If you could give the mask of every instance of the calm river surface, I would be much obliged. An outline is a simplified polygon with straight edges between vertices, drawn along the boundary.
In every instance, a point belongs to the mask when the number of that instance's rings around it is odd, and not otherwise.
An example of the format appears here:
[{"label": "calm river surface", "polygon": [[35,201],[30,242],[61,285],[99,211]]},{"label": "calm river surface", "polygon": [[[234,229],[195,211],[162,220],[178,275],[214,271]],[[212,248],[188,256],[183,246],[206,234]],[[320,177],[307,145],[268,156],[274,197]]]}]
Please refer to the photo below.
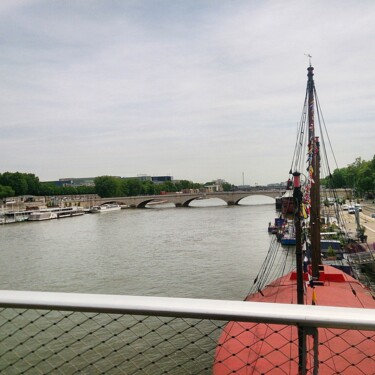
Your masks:
[{"label": "calm river surface", "polygon": [[266,226],[275,216],[274,200],[266,197],[249,197],[239,206],[226,206],[219,200],[196,201],[192,208],[169,208],[131,209],[42,222],[22,223],[0,226],[1,260],[0,289],[139,295],[242,300],[250,288],[268,249],[269,239]]}]

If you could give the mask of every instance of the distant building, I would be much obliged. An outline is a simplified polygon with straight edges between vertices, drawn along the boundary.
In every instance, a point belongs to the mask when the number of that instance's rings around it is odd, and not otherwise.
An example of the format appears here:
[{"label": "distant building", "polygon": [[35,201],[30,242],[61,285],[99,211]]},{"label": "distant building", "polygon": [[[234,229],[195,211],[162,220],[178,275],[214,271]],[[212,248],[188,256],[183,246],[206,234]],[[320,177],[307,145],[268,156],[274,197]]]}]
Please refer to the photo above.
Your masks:
[{"label": "distant building", "polygon": [[140,174],[135,177],[123,177],[123,179],[137,179],[141,181],[150,181],[156,184],[161,183],[168,181],[173,181],[173,177],[171,176],[151,176],[144,174]]},{"label": "distant building", "polygon": [[59,186],[70,186],[74,187],[81,186],[93,186],[95,185],[94,182],[95,177],[88,177],[86,178],[60,178],[59,181],[56,181],[55,184]]},{"label": "distant building", "polygon": [[219,192],[223,191],[222,185],[216,184],[212,184],[214,185],[205,185],[206,192],[210,193],[213,192]]},{"label": "distant building", "polygon": [[[74,187],[81,186],[95,186],[94,179],[95,181],[95,177],[88,177],[84,178],[61,178],[57,181],[46,181],[43,183],[51,183],[61,187],[68,186]],[[173,177],[168,175],[162,176],[150,176],[145,174],[141,174],[134,177],[130,177],[110,176],[112,177],[126,179],[137,179],[141,181],[150,181],[156,184],[163,183],[169,181],[173,182]]]},{"label": "distant building", "polygon": [[158,183],[162,183],[164,182],[171,181],[172,183],[173,177],[171,176],[152,176],[152,182],[158,184]]},{"label": "distant building", "polygon": [[141,181],[152,181],[152,180],[151,176],[144,174],[138,174],[136,178]]}]

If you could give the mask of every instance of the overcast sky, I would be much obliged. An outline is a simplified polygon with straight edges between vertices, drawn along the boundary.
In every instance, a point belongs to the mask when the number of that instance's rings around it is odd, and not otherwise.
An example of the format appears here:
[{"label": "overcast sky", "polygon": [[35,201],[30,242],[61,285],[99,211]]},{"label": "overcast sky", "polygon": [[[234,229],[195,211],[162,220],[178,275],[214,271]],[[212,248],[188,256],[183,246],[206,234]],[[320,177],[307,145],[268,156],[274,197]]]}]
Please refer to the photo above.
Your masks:
[{"label": "overcast sky", "polygon": [[303,1],[223,1],[161,0],[97,1],[1,0],[0,8],[0,174],[6,171],[35,173],[42,181],[68,177],[87,177],[103,175],[134,176],[139,174],[164,175],[201,182],[222,178],[231,183],[242,184],[242,172],[247,185],[286,181],[293,154],[297,124],[301,116],[306,84],[307,52],[312,55],[317,91],[339,167],[345,167],[357,157],[368,160],[375,154],[375,0]]}]

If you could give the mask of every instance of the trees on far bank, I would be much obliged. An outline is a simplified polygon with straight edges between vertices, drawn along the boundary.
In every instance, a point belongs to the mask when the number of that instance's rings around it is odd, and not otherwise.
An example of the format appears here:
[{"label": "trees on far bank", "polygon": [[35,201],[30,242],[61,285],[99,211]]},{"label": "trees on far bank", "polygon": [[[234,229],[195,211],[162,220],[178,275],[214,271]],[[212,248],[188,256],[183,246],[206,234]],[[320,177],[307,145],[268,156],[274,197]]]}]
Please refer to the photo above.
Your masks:
[{"label": "trees on far bank", "polygon": [[40,195],[50,196],[69,195],[95,194],[95,187],[93,186],[59,186],[52,182],[43,182],[41,183],[40,192],[39,196]]},{"label": "trees on far bank", "polygon": [[331,177],[324,179],[324,182],[327,187],[338,188],[346,188],[353,189],[357,196],[361,197],[366,195],[373,198],[375,194],[375,154],[372,160],[367,161],[363,160],[359,157],[351,164],[344,168],[335,169]]},{"label": "trees on far bank", "polygon": [[184,189],[196,189],[202,187],[202,185],[185,180],[177,181],[179,182],[165,181],[165,182],[156,184],[149,180],[142,181],[137,178],[124,178],[108,176],[101,176],[94,179],[96,195],[97,194],[102,197],[130,196],[147,195],[158,195],[164,192],[176,192],[181,191]]},{"label": "trees on far bank", "polygon": [[52,182],[40,182],[38,177],[30,173],[10,172],[6,172],[0,175],[0,198],[10,197],[24,195],[48,195],[46,196],[62,195],[94,194],[95,190],[94,186],[58,186]]},{"label": "trees on far bank", "polygon": [[11,196],[25,195],[27,194],[34,195],[38,195],[39,191],[40,183],[38,178],[34,174],[17,172],[13,173],[9,172],[4,172],[6,173],[0,174],[0,198]]},{"label": "trees on far bank", "polygon": [[0,185],[0,197],[1,199],[7,197],[11,197],[15,196],[15,191],[9,186],[4,186]]},{"label": "trees on far bank", "polygon": [[24,195],[36,195],[47,196],[93,194],[97,194],[102,197],[130,196],[145,195],[158,195],[164,192],[177,192],[186,189],[200,189],[203,185],[186,180],[182,180],[174,182],[170,181],[166,181],[162,183],[154,183],[150,180],[143,181],[137,178],[124,178],[109,176],[99,176],[94,179],[94,186],[82,186],[58,185],[54,182],[40,182],[38,177],[33,174],[16,172],[6,172],[0,175],[0,198],[10,197]]},{"label": "trees on far bank", "polygon": [[102,197],[114,197],[121,196],[121,179],[119,178],[108,176],[101,176],[94,179],[95,187],[95,193]]}]

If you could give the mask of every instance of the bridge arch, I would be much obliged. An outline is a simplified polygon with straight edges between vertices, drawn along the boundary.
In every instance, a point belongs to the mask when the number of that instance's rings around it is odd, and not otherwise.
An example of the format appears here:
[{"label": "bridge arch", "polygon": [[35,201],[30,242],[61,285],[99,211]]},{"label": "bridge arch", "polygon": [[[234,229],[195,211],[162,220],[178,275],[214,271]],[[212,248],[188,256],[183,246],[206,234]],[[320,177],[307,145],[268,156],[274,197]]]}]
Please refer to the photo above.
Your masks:
[{"label": "bridge arch", "polygon": [[[153,202],[158,203],[160,203],[158,199],[149,199],[142,201],[136,205],[136,208],[146,208],[146,205]],[[169,204],[169,201],[168,202]]]},{"label": "bridge arch", "polygon": [[195,197],[190,199],[189,199],[185,201],[181,204],[176,204],[176,207],[182,206],[183,207],[191,207],[189,206],[191,202],[197,200],[198,198],[199,197]]},{"label": "bridge arch", "polygon": [[256,204],[271,204],[275,203],[275,198],[276,197],[265,194],[261,195],[252,195],[244,196],[238,199],[235,203],[237,205],[246,205],[255,203],[255,198],[256,200]]},{"label": "bridge arch", "polygon": [[[205,207],[216,206],[227,205],[228,203],[225,198],[221,197],[213,197],[207,196],[205,197],[197,197],[194,199],[190,199],[188,202],[189,206],[192,207],[202,207],[199,204],[200,201],[207,202],[208,202],[208,204],[203,206]],[[191,205],[192,202],[196,202],[198,204],[195,204]],[[209,203],[212,202],[212,204]]]},{"label": "bridge arch", "polygon": [[126,204],[117,200],[115,200],[111,199],[113,200],[103,201],[102,201],[97,204],[98,206],[102,206],[108,204],[115,204],[122,205]]}]

